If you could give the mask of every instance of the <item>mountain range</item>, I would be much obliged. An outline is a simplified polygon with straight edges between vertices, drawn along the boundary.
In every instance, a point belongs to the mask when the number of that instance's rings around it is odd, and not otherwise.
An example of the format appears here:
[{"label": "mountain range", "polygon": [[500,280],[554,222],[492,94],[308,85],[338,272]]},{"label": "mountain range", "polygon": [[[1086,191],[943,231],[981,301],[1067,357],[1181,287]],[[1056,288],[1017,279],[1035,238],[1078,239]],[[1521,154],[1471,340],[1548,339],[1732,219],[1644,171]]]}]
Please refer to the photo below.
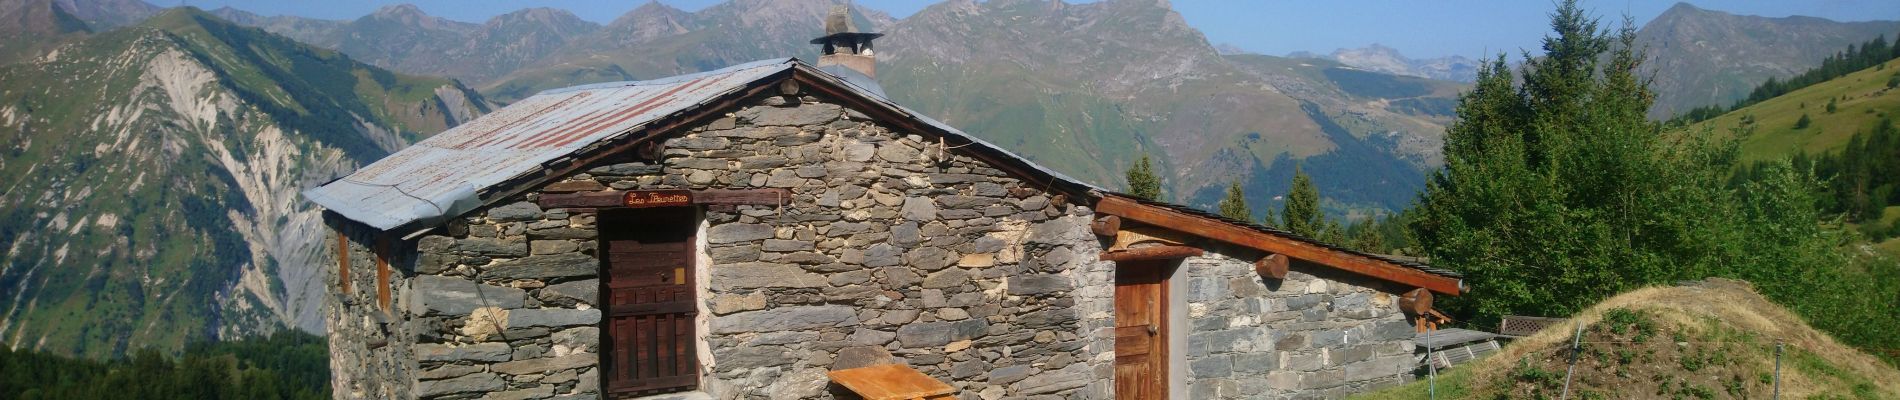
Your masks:
[{"label": "mountain range", "polygon": [[1339,49],[1327,54],[1317,54],[1309,52],[1294,52],[1287,56],[1294,58],[1316,58],[1334,61],[1362,69],[1392,74],[1471,83],[1475,79],[1479,61],[1458,55],[1424,59],[1411,59],[1401,54],[1398,50],[1376,43],[1366,47],[1354,49]]},{"label": "mountain range", "polygon": [[[29,61],[0,67],[0,169],[0,240],[0,341],[13,348],[102,357],[118,356],[143,347],[178,349],[190,341],[246,336],[289,327],[321,331],[320,298],[325,292],[311,265],[325,232],[317,208],[296,195],[301,188],[332,179],[428,135],[489,110],[480,94],[452,80],[399,74],[352,60],[342,54],[225,21],[191,8],[167,10],[131,25],[66,41]],[[9,8],[26,1],[43,8],[50,0],[7,0]]]},{"label": "mountain range", "polygon": [[1642,26],[1637,33],[1637,41],[1647,52],[1646,70],[1653,76],[1652,89],[1658,94],[1649,116],[1661,119],[1698,107],[1713,105],[1727,106],[1747,96],[1748,92],[1768,79],[1789,77],[1820,65],[1821,60],[1848,47],[1883,35],[1893,41],[1900,32],[1900,21],[1838,22],[1820,18],[1800,16],[1777,18],[1737,15],[1699,8],[1687,3],[1678,3]]},{"label": "mountain range", "polygon": [[[1229,180],[1242,180],[1250,196],[1263,203],[1285,188],[1294,165],[1327,153],[1339,161],[1314,160],[1361,168],[1309,170],[1336,184],[1325,189],[1334,213],[1402,208],[1437,159],[1437,142],[1459,84],[1360,71],[1338,63],[1243,54],[1222,55],[1163,2],[1118,0],[1084,4],[1013,0],[981,2],[963,0],[936,4],[902,20],[857,5],[851,10],[859,27],[889,34],[879,45],[881,82],[895,99],[1065,172],[1109,186],[1118,186],[1122,169],[1145,151],[1160,157],[1176,200],[1209,204]],[[805,41],[821,34],[821,18],[837,0],[733,0],[690,12],[652,1],[598,28],[575,22],[572,29],[548,29],[552,21],[578,21],[561,11],[539,19],[497,17],[477,27],[428,16],[410,6],[390,6],[354,21],[328,21],[289,17],[261,17],[228,8],[212,13],[315,44],[336,48],[354,57],[402,72],[450,76],[468,82],[490,98],[506,101],[551,88],[604,81],[654,78],[706,70],[763,58],[815,55],[816,49]],[[542,40],[521,53],[544,55],[517,68],[467,69],[471,62],[439,62],[459,53],[494,53],[466,46],[494,43],[480,39],[481,29],[568,32],[564,45]],[[386,46],[358,46],[339,39],[353,37]],[[431,45],[387,45],[412,40]],[[1217,176],[1198,172],[1233,171]]]},{"label": "mountain range", "polygon": [[[1647,51],[1646,71],[1658,96],[1649,116],[1661,120],[1697,107],[1713,105],[1726,106],[1745,97],[1750,90],[1770,78],[1786,78],[1819,65],[1820,60],[1851,45],[1885,35],[1891,39],[1900,34],[1900,21],[1838,22],[1820,18],[1800,16],[1777,18],[1728,14],[1680,2],[1637,29],[1637,43]],[[1363,48],[1340,49],[1328,54],[1294,52],[1287,57],[1328,59],[1358,68],[1385,73],[1464,82],[1472,81],[1479,62],[1459,55],[1419,60],[1408,58],[1390,47],[1374,44]]]}]

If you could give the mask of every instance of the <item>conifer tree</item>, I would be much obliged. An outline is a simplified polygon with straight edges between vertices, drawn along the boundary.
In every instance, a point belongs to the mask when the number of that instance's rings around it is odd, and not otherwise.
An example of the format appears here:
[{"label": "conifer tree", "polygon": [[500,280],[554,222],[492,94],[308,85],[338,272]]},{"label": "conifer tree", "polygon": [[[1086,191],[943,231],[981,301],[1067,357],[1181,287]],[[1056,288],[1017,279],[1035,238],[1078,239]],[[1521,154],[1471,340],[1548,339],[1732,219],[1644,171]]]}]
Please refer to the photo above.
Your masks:
[{"label": "conifer tree", "polygon": [[1129,186],[1128,193],[1143,199],[1160,201],[1162,196],[1161,183],[1153,168],[1149,157],[1145,152],[1136,164],[1132,166],[1124,173]]},{"label": "conifer tree", "polygon": [[1252,211],[1245,198],[1239,180],[1234,180],[1227,189],[1224,198],[1219,202],[1218,207],[1220,215],[1229,218],[1241,221],[1253,221]]},{"label": "conifer tree", "polygon": [[1359,227],[1353,235],[1349,247],[1362,251],[1379,253],[1385,251],[1384,239],[1378,229],[1378,223],[1369,222]]},{"label": "conifer tree", "polygon": [[1318,239],[1322,242],[1334,245],[1347,245],[1345,229],[1335,220],[1330,219],[1326,219],[1323,224],[1324,226],[1321,230]]},{"label": "conifer tree", "polygon": [[[1802,200],[1799,187],[1811,184],[1788,167],[1765,173],[1756,180],[1776,181],[1776,185],[1746,185],[1734,191],[1728,182],[1740,151],[1734,141],[1719,140],[1708,130],[1672,137],[1645,116],[1655,97],[1639,67],[1644,57],[1635,40],[1634,23],[1626,21],[1620,30],[1604,30],[1572,0],[1565,0],[1551,16],[1552,33],[1544,39],[1542,54],[1529,54],[1515,75],[1502,55],[1481,67],[1475,85],[1459,99],[1458,119],[1446,128],[1445,167],[1430,178],[1411,225],[1412,237],[1436,265],[1458,269],[1479,295],[1446,304],[1456,318],[1484,325],[1500,315],[1568,315],[1607,296],[1644,285],[1720,275],[1748,278],[1771,297],[1796,295],[1793,283],[1814,279],[1795,276],[1830,270],[1840,255],[1827,249],[1832,238],[1814,220],[1813,201]],[[1750,235],[1770,235],[1781,239],[1763,240]]]},{"label": "conifer tree", "polygon": [[1281,228],[1303,237],[1318,238],[1326,223],[1325,216],[1321,211],[1318,190],[1310,178],[1300,167],[1296,165],[1295,172],[1284,207],[1280,215],[1282,219]]}]

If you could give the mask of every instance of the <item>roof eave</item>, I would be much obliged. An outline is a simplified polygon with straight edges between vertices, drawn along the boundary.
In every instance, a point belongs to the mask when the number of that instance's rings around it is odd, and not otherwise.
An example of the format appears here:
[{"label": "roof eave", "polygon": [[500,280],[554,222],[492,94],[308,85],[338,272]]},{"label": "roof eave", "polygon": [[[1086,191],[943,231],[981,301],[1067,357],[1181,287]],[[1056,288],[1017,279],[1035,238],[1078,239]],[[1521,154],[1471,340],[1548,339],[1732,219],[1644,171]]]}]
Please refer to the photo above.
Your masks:
[{"label": "roof eave", "polygon": [[1366,254],[1332,248],[1306,239],[1266,232],[1255,228],[1204,216],[1191,214],[1172,208],[1146,204],[1141,200],[1105,192],[1096,203],[1096,212],[1169,229],[1209,239],[1287,256],[1372,278],[1425,289],[1447,295],[1458,296],[1466,290],[1462,278],[1433,273],[1409,267]]}]

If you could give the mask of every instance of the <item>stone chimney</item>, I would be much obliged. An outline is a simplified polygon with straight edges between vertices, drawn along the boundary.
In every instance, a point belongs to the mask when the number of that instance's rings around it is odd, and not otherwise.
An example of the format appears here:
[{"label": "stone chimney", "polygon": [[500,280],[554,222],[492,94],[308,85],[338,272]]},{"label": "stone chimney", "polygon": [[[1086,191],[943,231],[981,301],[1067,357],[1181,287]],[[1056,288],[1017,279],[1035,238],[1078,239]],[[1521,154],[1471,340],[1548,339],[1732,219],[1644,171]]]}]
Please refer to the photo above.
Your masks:
[{"label": "stone chimney", "polygon": [[882,33],[859,32],[852,19],[847,5],[833,5],[824,22],[826,35],[813,40],[809,43],[822,45],[822,53],[816,65],[821,68],[832,66],[841,66],[858,72],[875,80],[875,59],[872,42],[874,38],[882,37]]}]

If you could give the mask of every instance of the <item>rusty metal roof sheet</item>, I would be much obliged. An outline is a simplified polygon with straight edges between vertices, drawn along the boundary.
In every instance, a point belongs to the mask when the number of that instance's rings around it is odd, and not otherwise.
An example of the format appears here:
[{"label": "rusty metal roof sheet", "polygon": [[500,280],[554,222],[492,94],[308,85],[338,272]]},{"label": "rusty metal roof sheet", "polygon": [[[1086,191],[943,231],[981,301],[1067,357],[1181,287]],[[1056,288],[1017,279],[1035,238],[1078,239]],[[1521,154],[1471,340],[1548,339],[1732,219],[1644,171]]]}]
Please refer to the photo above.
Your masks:
[{"label": "rusty metal roof sheet", "polygon": [[591,85],[545,91],[443,132],[390,155],[337,180],[303,192],[308,199],[347,218],[384,230],[419,221],[426,222],[466,212],[481,205],[475,194],[490,187],[539,170],[542,164],[570,155],[593,144],[626,135],[648,123],[697,106],[746,87],[756,81],[801,64],[790,58],[753,62],[714,71],[655,80]]}]

